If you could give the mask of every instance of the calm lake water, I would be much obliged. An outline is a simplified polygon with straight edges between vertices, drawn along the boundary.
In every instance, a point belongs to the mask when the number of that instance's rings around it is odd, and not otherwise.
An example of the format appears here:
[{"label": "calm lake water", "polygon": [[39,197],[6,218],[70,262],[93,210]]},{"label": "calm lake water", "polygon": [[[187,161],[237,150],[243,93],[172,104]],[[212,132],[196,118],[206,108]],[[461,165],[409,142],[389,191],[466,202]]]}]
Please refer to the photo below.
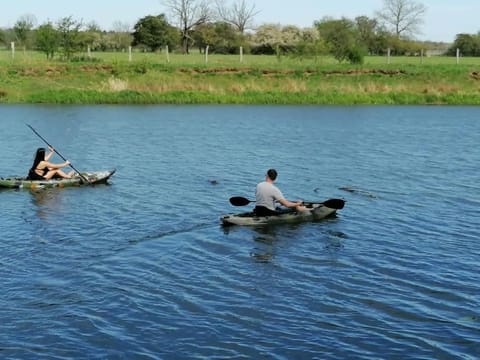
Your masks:
[{"label": "calm lake water", "polygon": [[[79,170],[118,169],[110,185],[49,191],[1,191],[0,246],[0,358],[17,359],[172,359],[176,358],[299,359],[477,359],[480,353],[480,107],[173,106],[27,106],[0,105],[1,143],[0,176],[26,175],[36,148],[45,145],[25,124],[30,124]],[[289,199],[320,200],[342,196],[348,203],[336,218],[318,222],[262,228],[221,228],[219,219],[223,214],[239,212],[252,207],[235,208],[228,203],[229,196],[254,197],[254,186],[271,166],[279,171],[278,185]]]}]

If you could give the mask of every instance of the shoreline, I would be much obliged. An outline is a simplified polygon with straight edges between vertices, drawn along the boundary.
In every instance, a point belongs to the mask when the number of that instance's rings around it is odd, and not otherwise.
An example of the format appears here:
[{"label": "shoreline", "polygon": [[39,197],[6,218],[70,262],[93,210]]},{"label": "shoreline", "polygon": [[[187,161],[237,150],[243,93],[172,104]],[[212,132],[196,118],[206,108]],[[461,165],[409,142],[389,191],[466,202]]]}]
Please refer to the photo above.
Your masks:
[{"label": "shoreline", "polygon": [[0,103],[25,104],[193,104],[312,105],[480,105],[480,73],[477,65],[440,64],[434,65],[406,64],[380,64],[357,66],[341,64],[305,65],[278,64],[274,65],[169,65],[150,62],[124,63],[53,63],[11,63],[0,66]]}]

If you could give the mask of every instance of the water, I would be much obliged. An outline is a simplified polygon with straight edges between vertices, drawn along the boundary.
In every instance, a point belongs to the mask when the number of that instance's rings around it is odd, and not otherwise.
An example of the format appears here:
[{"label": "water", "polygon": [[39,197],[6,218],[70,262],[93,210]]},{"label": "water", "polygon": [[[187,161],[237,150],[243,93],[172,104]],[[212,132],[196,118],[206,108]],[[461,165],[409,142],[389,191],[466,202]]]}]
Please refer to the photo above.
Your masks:
[{"label": "water", "polygon": [[[110,185],[39,192],[0,191],[1,214],[0,271],[0,358],[31,359],[112,358],[137,359],[209,358],[324,359],[476,359],[480,353],[480,277],[478,269],[480,257],[479,109],[475,107],[408,107],[118,106],[0,106],[1,141],[0,176],[26,174],[36,148],[45,144],[24,124],[30,124],[79,170],[118,169]],[[233,208],[227,200],[232,196],[253,197],[254,187],[270,166],[279,171],[278,185],[289,199],[322,200],[341,196],[348,202],[336,219],[261,229],[220,227],[219,216],[251,207]]]}]

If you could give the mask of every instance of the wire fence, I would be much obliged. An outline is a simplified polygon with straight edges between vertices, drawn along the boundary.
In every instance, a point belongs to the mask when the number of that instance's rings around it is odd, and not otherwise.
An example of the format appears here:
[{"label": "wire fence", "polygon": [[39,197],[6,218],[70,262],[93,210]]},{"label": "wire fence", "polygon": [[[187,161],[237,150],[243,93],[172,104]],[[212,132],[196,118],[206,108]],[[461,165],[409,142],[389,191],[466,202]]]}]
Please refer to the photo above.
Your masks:
[{"label": "wire fence", "polygon": [[[227,55],[210,53],[203,51],[194,50],[189,54],[170,53],[164,50],[156,53],[142,52],[137,50],[113,52],[95,52],[87,50],[77,53],[73,60],[81,62],[130,63],[169,64],[173,66],[228,66],[277,67],[283,68],[290,67],[314,67],[330,65],[343,65],[347,63],[340,63],[331,56],[250,55],[242,53],[234,55]],[[465,57],[459,56],[434,55],[420,53],[416,56],[365,56],[363,66],[382,66],[423,65],[467,65],[480,66],[480,57]],[[45,54],[39,51],[16,49],[0,49],[0,64],[24,64],[28,65],[41,64],[58,64],[59,60],[48,60]]]}]

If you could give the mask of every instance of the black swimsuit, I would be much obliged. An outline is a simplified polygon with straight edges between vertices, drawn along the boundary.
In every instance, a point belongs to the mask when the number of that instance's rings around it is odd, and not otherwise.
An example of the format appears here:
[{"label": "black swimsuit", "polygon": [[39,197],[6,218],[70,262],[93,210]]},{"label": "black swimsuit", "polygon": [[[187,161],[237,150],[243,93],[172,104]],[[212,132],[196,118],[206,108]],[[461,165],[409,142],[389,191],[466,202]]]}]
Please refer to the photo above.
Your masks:
[{"label": "black swimsuit", "polygon": [[[30,169],[28,177],[29,180],[46,180],[44,176],[48,173],[49,169],[46,167],[42,169],[35,168],[37,169]],[[35,170],[39,170],[44,172],[43,173],[42,175],[38,175]]]}]

